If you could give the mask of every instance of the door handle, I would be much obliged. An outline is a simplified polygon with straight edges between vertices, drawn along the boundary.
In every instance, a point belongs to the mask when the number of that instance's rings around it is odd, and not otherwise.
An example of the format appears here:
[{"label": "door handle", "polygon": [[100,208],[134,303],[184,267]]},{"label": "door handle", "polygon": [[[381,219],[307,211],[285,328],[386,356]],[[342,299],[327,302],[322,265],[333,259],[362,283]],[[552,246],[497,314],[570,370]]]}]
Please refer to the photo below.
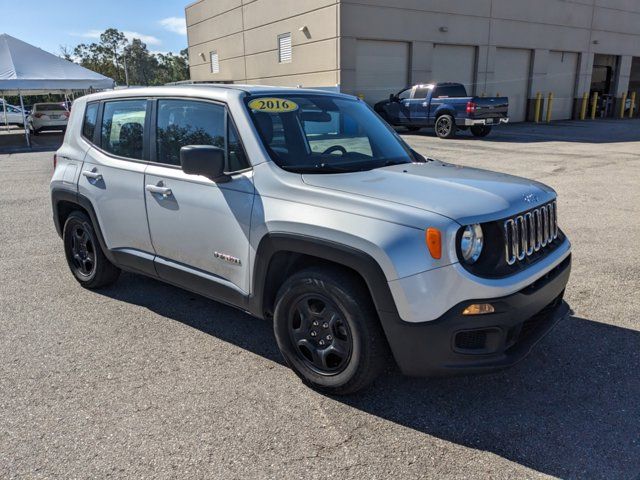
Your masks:
[{"label": "door handle", "polygon": [[102,175],[96,171],[90,171],[84,170],[81,174],[87,178],[94,180],[100,180],[102,179]]},{"label": "door handle", "polygon": [[146,190],[153,194],[158,194],[164,196],[162,197],[167,197],[172,195],[172,192],[171,188],[158,185],[146,185]]}]

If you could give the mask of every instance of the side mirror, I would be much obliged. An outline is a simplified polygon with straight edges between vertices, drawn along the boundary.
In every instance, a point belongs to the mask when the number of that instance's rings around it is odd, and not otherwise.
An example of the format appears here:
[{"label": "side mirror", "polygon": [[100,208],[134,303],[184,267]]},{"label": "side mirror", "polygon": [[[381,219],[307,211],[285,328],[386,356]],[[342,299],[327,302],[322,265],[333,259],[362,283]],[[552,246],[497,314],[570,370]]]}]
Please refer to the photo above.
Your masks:
[{"label": "side mirror", "polygon": [[396,95],[392,93],[392,94],[389,95],[389,101],[393,102],[396,101],[397,101],[397,99]]},{"label": "side mirror", "polygon": [[224,150],[218,147],[205,145],[191,145],[180,148],[180,161],[183,171],[188,174],[201,175],[206,177],[217,183],[223,183],[229,181],[231,177],[224,173],[225,165],[225,154]]}]

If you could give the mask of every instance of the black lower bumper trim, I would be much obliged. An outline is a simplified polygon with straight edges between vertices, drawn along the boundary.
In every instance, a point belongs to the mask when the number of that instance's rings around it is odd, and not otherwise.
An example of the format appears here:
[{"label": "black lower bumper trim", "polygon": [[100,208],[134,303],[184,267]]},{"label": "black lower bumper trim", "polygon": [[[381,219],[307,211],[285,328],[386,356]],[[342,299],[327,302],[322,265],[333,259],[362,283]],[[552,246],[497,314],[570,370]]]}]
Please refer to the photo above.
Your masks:
[{"label": "black lower bumper trim", "polygon": [[[568,257],[560,265],[532,284],[517,293],[504,297],[492,299],[479,299],[462,302],[451,309],[437,320],[416,324],[405,322],[391,314],[379,312],[388,340],[397,363],[404,374],[412,376],[436,376],[490,371],[508,367],[523,359],[531,350],[533,346],[549,332],[557,322],[569,315],[571,309],[562,299],[570,273],[572,258]],[[465,316],[461,313],[467,306],[474,303],[491,303],[495,309],[493,314]]]}]

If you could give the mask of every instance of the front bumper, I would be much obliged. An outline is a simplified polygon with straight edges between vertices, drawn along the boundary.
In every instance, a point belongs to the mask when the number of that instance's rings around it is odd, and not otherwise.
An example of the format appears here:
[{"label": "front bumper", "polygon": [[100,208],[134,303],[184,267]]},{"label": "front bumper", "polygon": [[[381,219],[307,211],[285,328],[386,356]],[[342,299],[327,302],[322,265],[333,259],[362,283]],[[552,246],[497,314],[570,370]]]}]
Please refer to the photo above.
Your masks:
[{"label": "front bumper", "polygon": [[509,122],[509,117],[501,117],[503,118],[480,119],[474,119],[464,118],[464,126],[485,125],[490,125],[488,126],[496,125]]},{"label": "front bumper", "polygon": [[[533,283],[514,294],[498,298],[469,300],[456,305],[435,321],[410,323],[379,311],[388,340],[397,363],[403,373],[412,376],[431,376],[486,372],[508,367],[523,359],[531,350],[533,346],[547,334],[558,321],[568,316],[570,311],[569,306],[562,299],[569,278],[571,267],[570,256]],[[463,316],[462,311],[472,303],[491,303],[495,309],[495,313],[483,315]]]}]

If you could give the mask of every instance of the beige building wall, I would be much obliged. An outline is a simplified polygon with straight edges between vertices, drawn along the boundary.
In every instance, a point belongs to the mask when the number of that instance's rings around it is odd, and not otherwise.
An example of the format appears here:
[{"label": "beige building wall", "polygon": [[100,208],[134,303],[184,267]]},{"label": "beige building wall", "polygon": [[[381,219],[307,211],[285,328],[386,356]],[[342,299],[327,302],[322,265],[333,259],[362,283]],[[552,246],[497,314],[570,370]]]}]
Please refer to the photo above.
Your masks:
[{"label": "beige building wall", "polygon": [[[387,90],[398,85],[440,80],[434,76],[461,77],[473,94],[491,95],[507,92],[521,103],[513,110],[518,118],[531,117],[533,100],[538,92],[545,95],[554,88],[560,96],[553,116],[566,116],[569,110],[575,112],[582,95],[590,89],[594,54],[619,55],[613,94],[620,96],[635,81],[630,72],[634,57],[640,57],[640,0],[287,0],[201,0],[186,7],[192,80],[200,81],[228,81],[295,86],[337,86],[345,93],[369,95],[368,102],[380,100]],[[293,62],[285,64],[278,63],[277,36],[287,31],[292,33]],[[371,85],[376,71],[391,51],[408,52],[392,62],[394,71],[380,74],[381,85]],[[518,63],[516,72],[508,71],[509,64],[496,57],[502,53],[530,61],[529,65]],[[218,50],[221,73],[212,74],[209,57],[210,50]],[[380,48],[381,58],[375,58],[375,42],[396,42]],[[460,63],[451,60],[442,52],[460,52]],[[518,77],[528,71],[526,78]]]},{"label": "beige building wall", "polygon": [[[195,81],[229,82],[294,86],[335,86],[339,83],[338,64],[338,2],[333,0],[201,0],[186,7],[186,11],[191,79]],[[292,61],[288,63],[278,63],[278,35],[291,33],[292,45]],[[211,73],[210,52],[215,50],[218,54],[220,68],[218,73]]]}]

